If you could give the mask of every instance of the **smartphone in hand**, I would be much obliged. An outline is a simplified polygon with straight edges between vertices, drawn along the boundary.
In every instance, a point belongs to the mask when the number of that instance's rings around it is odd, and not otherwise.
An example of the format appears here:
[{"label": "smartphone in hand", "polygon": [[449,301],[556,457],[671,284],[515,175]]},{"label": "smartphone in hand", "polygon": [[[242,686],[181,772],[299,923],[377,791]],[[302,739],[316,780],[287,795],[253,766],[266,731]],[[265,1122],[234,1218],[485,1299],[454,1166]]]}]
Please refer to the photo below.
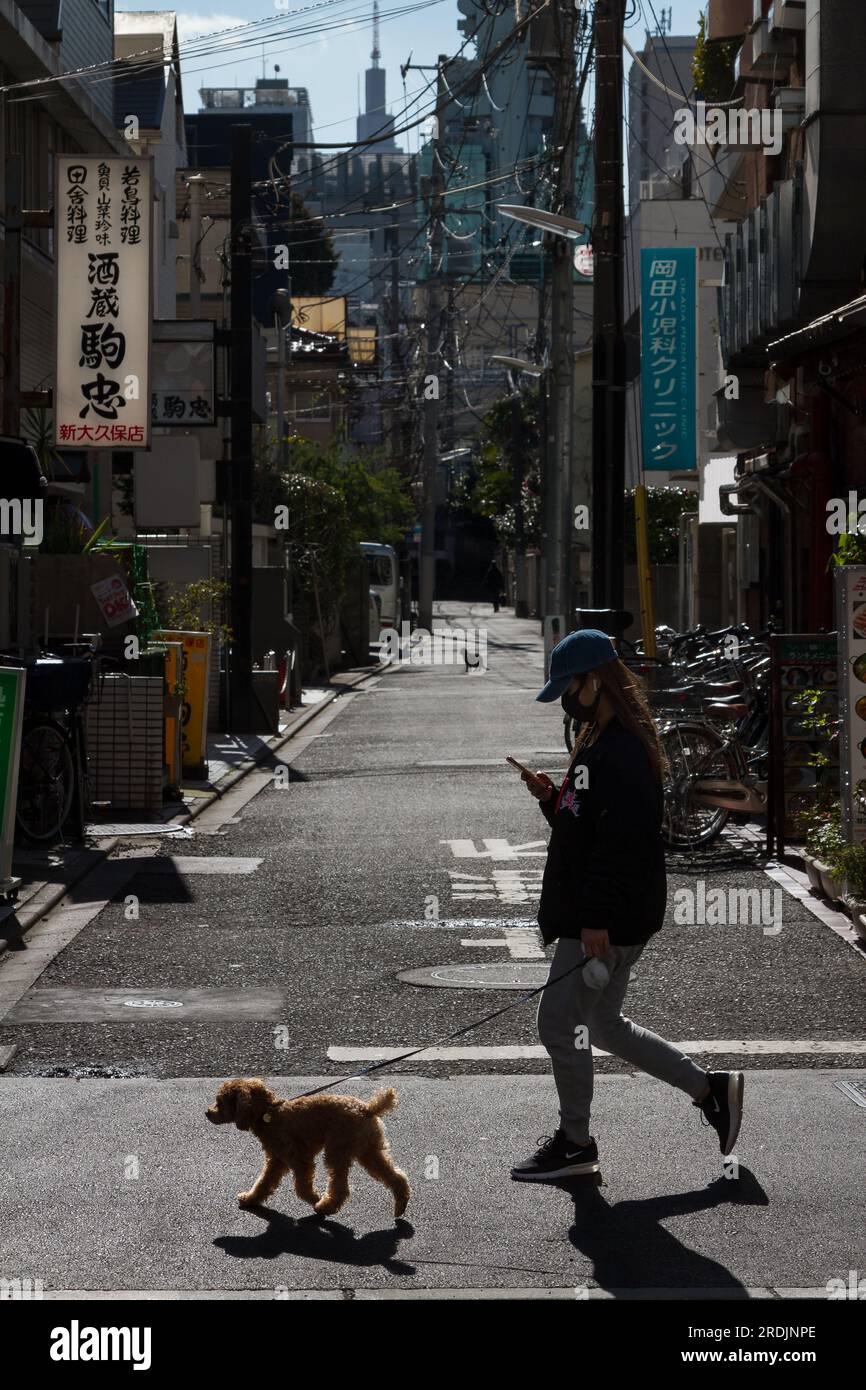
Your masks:
[{"label": "smartphone in hand", "polygon": [[507,756],[506,761],[522,774],[527,776],[537,781],[535,774],[511,756]]}]

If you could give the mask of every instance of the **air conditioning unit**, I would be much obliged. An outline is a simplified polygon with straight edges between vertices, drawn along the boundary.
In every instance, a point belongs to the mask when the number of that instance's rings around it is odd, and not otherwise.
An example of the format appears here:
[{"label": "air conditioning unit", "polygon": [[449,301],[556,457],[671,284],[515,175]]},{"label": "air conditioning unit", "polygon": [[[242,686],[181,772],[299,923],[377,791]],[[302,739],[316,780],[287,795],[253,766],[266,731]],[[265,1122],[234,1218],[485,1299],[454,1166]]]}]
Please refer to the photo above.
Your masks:
[{"label": "air conditioning unit", "polygon": [[737,79],[765,80],[774,79],[782,81],[787,75],[790,67],[796,58],[796,40],[794,35],[775,31],[771,33],[768,21],[764,18],[746,38],[736,60],[735,75]]},{"label": "air conditioning unit", "polygon": [[773,95],[773,101],[775,108],[781,112],[783,133],[798,128],[805,115],[806,94],[805,87],[781,87],[774,90]]},{"label": "air conditioning unit", "polygon": [[804,32],[806,25],[806,0],[774,0],[769,16],[769,21],[771,32],[791,33]]}]

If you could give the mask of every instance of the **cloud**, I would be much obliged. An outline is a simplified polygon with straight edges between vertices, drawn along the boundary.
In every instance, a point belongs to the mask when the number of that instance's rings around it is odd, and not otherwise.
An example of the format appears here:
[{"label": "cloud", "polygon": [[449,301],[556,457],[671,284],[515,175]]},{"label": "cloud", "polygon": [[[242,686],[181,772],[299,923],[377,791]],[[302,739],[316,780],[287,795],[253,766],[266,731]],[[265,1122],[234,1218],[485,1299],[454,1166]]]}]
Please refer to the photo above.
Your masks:
[{"label": "cloud", "polygon": [[250,23],[246,18],[214,12],[198,14],[177,12],[178,35],[181,42],[185,41],[200,35],[224,31]]}]

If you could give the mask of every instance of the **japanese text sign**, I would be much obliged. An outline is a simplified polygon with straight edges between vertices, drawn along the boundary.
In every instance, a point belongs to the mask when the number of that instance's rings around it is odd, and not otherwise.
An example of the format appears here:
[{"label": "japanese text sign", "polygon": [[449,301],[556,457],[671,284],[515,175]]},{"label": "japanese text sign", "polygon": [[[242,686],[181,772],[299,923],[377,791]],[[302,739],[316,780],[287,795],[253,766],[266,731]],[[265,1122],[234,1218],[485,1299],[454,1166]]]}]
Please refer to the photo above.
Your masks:
[{"label": "japanese text sign", "polygon": [[695,470],[697,466],[697,255],[694,247],[647,248],[641,249],[641,369],[643,464],[646,470]]},{"label": "japanese text sign", "polygon": [[56,160],[55,268],[57,285],[56,328],[55,446],[63,448],[150,448],[150,379],[152,164],[148,158],[59,155]]}]

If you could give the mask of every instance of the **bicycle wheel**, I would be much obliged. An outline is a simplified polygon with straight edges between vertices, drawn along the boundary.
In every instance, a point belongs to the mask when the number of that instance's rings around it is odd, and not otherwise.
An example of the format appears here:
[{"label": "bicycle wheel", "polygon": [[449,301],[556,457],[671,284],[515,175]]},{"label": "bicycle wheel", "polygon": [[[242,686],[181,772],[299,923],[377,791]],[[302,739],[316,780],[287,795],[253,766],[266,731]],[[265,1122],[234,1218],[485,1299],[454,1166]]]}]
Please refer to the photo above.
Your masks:
[{"label": "bicycle wheel", "polygon": [[660,733],[660,741],[668,762],[664,785],[664,812],[662,834],[665,844],[672,849],[689,849],[707,845],[720,835],[730,816],[730,811],[725,808],[704,805],[697,801],[692,790],[696,780],[704,778],[732,778],[737,774],[726,751],[725,739],[711,728],[701,723],[675,722]]},{"label": "bicycle wheel", "polygon": [[21,746],[16,814],[16,822],[23,835],[32,841],[45,842],[60,838],[63,826],[71,811],[75,787],[75,768],[66,733],[60,725],[50,720],[43,720],[25,727]]}]

